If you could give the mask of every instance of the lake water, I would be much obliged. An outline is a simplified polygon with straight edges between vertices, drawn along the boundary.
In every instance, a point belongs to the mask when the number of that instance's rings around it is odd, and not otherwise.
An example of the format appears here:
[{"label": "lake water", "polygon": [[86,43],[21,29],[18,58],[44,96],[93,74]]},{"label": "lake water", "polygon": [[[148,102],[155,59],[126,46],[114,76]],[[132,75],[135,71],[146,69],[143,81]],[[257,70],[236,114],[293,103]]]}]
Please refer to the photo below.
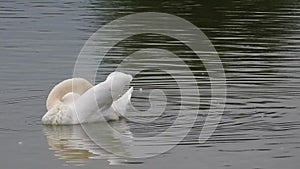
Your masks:
[{"label": "lake water", "polygon": [[[300,2],[296,0],[219,1],[191,0],[183,2],[178,0],[169,1],[121,0],[112,1],[94,0],[70,1],[66,0],[54,1],[39,1],[35,0],[13,1],[0,0],[0,7],[0,155],[0,167],[6,169],[59,168],[179,168],[250,168],[295,169],[300,167],[298,160],[300,155],[300,89],[299,85],[300,79]],[[169,151],[154,157],[138,159],[119,158],[98,147],[94,141],[98,139],[104,147],[125,156],[132,144],[126,140],[118,140],[102,123],[83,126],[93,133],[95,128],[101,128],[100,135],[92,140],[80,126],[51,127],[42,125],[40,119],[46,111],[45,103],[48,93],[54,85],[63,80],[72,77],[75,63],[80,50],[91,35],[104,25],[116,19],[136,12],[162,12],[172,14],[185,19],[200,28],[211,41],[219,55],[226,73],[227,91],[226,106],[221,121],[216,130],[207,142],[200,144],[198,140],[211,99],[209,78],[204,66],[186,46],[172,38],[155,34],[144,34],[130,37],[119,43],[107,55],[99,67],[95,82],[103,81],[127,55],[145,48],[158,48],[173,52],[188,63],[200,89],[201,103],[196,102],[199,96],[189,95],[190,106],[200,106],[200,112],[192,129],[179,145]],[[134,77],[132,84],[135,89],[133,94],[132,103],[136,109],[143,111],[149,108],[148,96],[151,90],[159,89],[165,92],[169,108],[157,120],[145,124],[127,120],[109,123],[115,128],[120,129],[120,133],[129,133],[137,137],[152,136],[163,131],[173,124],[179,109],[180,95],[175,81],[170,75],[154,67],[173,68],[178,66],[178,62],[169,62],[163,57],[158,57],[155,53],[151,61],[141,62],[136,68],[144,70]],[[139,150],[157,150],[149,141],[134,153],[140,154]],[[152,115],[147,114],[141,118],[152,119]],[[155,22],[151,19],[143,21],[147,23]],[[172,140],[164,144],[173,145]],[[186,76],[179,79],[186,82]]]}]

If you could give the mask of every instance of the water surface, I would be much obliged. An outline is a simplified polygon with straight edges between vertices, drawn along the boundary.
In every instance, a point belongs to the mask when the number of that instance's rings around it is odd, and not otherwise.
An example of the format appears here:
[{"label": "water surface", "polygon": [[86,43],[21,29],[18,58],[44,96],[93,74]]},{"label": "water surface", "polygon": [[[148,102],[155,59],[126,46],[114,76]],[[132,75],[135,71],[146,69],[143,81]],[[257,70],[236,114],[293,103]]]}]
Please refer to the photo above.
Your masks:
[{"label": "water surface", "polygon": [[[299,58],[300,32],[300,4],[297,0],[273,1],[266,0],[250,1],[174,1],[110,1],[96,0],[72,2],[67,0],[53,1],[42,1],[27,0],[23,1],[0,1],[0,107],[0,166],[7,169],[20,168],[74,168],[82,165],[86,168],[271,168],[299,168],[298,160],[300,153],[299,139],[300,133],[299,102],[300,98],[299,85],[300,62]],[[186,46],[175,39],[154,34],[148,34],[133,36],[121,42],[109,52],[99,69],[96,80],[100,83],[126,55],[144,48],[157,48],[171,51],[187,61],[195,75],[201,91],[201,111],[193,128],[187,137],[175,148],[157,157],[127,161],[103,152],[89,140],[79,126],[50,128],[41,125],[40,118],[46,112],[45,101],[52,86],[62,80],[72,77],[74,64],[79,52],[86,41],[97,29],[115,19],[135,12],[165,12],[184,18],[200,28],[210,39],[222,60],[227,79],[227,103],[221,122],[213,136],[204,144],[199,144],[198,139],[210,98],[210,89],[209,80],[204,66]],[[148,95],[152,89],[163,89],[171,100],[168,111],[155,122],[148,124],[137,124],[129,121],[112,123],[113,126],[125,129],[136,136],[153,135],[166,129],[177,114],[179,98],[178,88],[171,77],[165,72],[150,68],[156,64],[176,67],[176,63],[167,63],[161,58],[155,56],[151,62],[142,63],[139,67],[147,69],[134,78],[132,84],[135,88],[132,101],[136,108],[142,111],[149,108]],[[107,132],[104,137],[112,139],[106,143],[122,153],[124,144]],[[199,105],[192,101],[191,105]],[[139,88],[143,88],[142,93]]]}]

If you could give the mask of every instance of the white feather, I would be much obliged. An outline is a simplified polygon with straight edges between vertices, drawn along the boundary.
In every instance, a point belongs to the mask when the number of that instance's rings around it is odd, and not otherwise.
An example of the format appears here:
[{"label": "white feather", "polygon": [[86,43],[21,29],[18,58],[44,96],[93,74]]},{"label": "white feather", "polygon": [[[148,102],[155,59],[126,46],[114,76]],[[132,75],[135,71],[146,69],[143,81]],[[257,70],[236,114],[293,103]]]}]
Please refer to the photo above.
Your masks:
[{"label": "white feather", "polygon": [[108,120],[117,120],[124,115],[129,104],[133,88],[130,88],[123,96],[122,93],[124,87],[128,85],[132,79],[132,76],[119,72],[114,72],[109,75],[105,81],[94,86],[90,85],[90,83],[83,79],[77,78],[66,80],[54,87],[52,91],[51,91],[47,100],[47,106],[48,112],[43,116],[42,120],[42,124],[64,125],[72,124],[87,123]]}]

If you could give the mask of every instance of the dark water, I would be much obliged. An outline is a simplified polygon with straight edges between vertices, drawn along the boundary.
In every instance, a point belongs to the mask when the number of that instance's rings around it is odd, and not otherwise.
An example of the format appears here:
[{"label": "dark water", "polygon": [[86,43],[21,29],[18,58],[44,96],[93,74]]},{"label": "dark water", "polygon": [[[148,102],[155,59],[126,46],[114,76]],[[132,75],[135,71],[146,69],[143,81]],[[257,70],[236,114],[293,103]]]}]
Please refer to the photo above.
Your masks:
[{"label": "dark water", "polygon": [[[0,0],[0,107],[0,167],[9,169],[18,168],[75,168],[85,165],[81,168],[274,168],[299,168],[300,144],[299,90],[300,62],[299,58],[300,34],[300,2],[295,0],[217,1],[129,1],[64,1],[4,1]],[[135,12],[165,12],[184,18],[200,28],[208,37],[215,47],[223,63],[227,82],[227,101],[222,120],[214,134],[205,144],[199,144],[198,139],[205,115],[200,113],[193,128],[186,138],[176,147],[168,152],[152,158],[124,161],[102,151],[88,139],[80,127],[46,127],[41,125],[41,116],[46,112],[45,101],[51,87],[60,81],[72,77],[73,69],[77,56],[85,42],[97,29],[115,19]],[[132,84],[135,88],[132,101],[137,109],[143,110],[149,107],[147,90],[162,89],[171,96],[171,109],[175,111],[170,114],[165,114],[155,122],[146,125],[123,121],[112,123],[116,128],[127,129],[138,136],[155,134],[165,129],[173,119],[177,109],[178,95],[174,80],[163,72],[155,69],[149,69],[136,76]],[[165,49],[173,52],[186,60],[192,60],[194,54],[181,43],[171,38],[152,34],[131,37],[121,42],[109,52],[98,72],[96,80],[101,81],[113,70],[123,56],[146,47]],[[203,64],[197,60],[189,63],[202,91],[200,109],[206,110],[210,99],[208,78]],[[117,142],[110,133],[103,130],[103,136],[107,139],[105,143],[120,152],[124,151],[121,143]],[[174,66],[172,62],[166,63],[161,59],[155,57],[150,63],[142,63],[141,67],[148,68],[157,63]],[[124,164],[112,166],[108,165],[113,163]]]}]

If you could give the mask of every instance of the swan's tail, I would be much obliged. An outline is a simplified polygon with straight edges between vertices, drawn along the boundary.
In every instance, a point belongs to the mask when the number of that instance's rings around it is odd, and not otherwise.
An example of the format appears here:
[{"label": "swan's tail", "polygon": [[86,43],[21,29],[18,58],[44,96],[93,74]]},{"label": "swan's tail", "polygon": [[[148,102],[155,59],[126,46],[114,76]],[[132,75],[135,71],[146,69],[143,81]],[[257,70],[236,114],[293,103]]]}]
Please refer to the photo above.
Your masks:
[{"label": "swan's tail", "polygon": [[133,87],[131,87],[124,95],[117,100],[113,102],[112,107],[117,114],[122,117],[123,116],[124,116],[129,104],[130,104],[130,101],[133,90]]}]

